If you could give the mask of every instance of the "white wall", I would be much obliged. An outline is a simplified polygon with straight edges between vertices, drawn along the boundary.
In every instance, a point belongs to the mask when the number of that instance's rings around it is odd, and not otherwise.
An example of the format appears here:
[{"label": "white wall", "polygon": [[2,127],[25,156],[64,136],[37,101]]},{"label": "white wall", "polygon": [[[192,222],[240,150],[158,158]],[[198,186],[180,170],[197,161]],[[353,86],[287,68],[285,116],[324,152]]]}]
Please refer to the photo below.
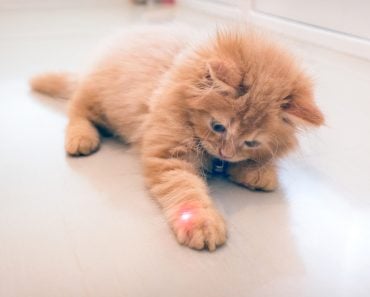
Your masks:
[{"label": "white wall", "polygon": [[297,39],[303,40],[348,54],[358,57],[370,60],[370,0],[364,0],[249,0],[179,0],[182,4],[207,13],[217,14],[221,16],[236,20],[248,21]]},{"label": "white wall", "polygon": [[300,22],[331,30],[363,38],[370,39],[370,1],[366,0],[327,0],[323,1],[317,0],[267,0],[257,0],[253,1],[253,10]]}]

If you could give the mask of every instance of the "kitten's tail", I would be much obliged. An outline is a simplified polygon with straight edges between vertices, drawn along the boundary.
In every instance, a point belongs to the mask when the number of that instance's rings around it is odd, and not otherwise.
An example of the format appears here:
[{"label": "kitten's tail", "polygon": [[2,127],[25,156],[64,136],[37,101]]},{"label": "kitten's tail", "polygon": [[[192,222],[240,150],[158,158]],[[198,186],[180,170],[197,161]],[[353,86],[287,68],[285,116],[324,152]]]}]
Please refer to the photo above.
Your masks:
[{"label": "kitten's tail", "polygon": [[77,75],[71,73],[63,72],[57,72],[53,73],[49,73],[37,75],[30,79],[30,83],[32,90],[54,97],[58,97],[66,99],[70,98],[76,89],[78,84],[78,80]]}]

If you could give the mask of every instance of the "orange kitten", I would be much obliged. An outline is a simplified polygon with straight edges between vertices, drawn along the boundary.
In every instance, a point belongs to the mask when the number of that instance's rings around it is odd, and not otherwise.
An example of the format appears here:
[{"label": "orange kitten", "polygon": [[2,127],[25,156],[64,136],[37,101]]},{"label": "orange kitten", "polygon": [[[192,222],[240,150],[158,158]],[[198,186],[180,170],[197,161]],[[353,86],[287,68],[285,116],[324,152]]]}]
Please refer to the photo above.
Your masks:
[{"label": "orange kitten", "polygon": [[215,207],[209,195],[203,172],[221,171],[231,180],[252,189],[271,191],[277,187],[276,160],[295,147],[297,126],[302,125],[320,126],[323,122],[323,116],[314,103],[311,81],[286,52],[253,31],[234,29],[220,31],[210,38],[192,46],[182,37],[159,30],[138,33],[112,47],[88,74],[78,79],[64,73],[40,75],[30,81],[34,90],[55,96],[70,97],[69,122],[66,133],[65,147],[68,154],[75,156],[91,154],[99,148],[100,138],[97,127],[107,128],[130,143],[136,144],[141,153],[147,187],[162,209],[179,242],[192,248],[213,250],[226,241],[226,228],[224,220]]}]

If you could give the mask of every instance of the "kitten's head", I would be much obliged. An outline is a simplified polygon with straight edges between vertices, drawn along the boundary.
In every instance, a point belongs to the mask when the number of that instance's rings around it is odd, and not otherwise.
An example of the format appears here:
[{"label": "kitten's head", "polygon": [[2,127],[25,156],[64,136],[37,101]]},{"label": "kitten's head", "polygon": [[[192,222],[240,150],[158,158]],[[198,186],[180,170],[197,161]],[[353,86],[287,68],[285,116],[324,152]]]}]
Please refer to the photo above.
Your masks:
[{"label": "kitten's head", "polygon": [[310,80],[302,71],[288,53],[253,32],[236,32],[219,32],[216,38],[208,44],[197,50],[195,56],[188,60],[181,71],[181,78],[185,87],[184,92],[189,110],[191,124],[198,139],[205,150],[215,157],[232,162],[236,162],[249,159],[261,162],[281,156],[295,146],[297,127],[304,125],[319,126],[324,122],[323,115],[314,103],[312,85]]}]

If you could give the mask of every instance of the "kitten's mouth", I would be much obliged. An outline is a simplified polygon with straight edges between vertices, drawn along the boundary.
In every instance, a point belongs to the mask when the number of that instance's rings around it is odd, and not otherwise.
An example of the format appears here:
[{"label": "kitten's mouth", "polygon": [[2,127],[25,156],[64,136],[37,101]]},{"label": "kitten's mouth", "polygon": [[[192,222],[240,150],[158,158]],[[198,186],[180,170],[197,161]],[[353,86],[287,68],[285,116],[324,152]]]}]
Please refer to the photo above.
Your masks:
[{"label": "kitten's mouth", "polygon": [[236,156],[235,155],[231,157],[223,155],[222,152],[219,151],[218,153],[212,153],[210,152],[211,155],[216,158],[223,161],[231,163],[237,163],[244,160],[245,159],[241,159]]},{"label": "kitten's mouth", "polygon": [[221,160],[229,162],[233,162],[233,159],[231,158],[226,157],[219,155],[215,156],[215,157]]},{"label": "kitten's mouth", "polygon": [[223,161],[229,162],[232,163],[236,163],[241,161],[241,160],[233,158],[234,157],[230,158],[224,157],[220,155],[216,156],[215,157]]}]

